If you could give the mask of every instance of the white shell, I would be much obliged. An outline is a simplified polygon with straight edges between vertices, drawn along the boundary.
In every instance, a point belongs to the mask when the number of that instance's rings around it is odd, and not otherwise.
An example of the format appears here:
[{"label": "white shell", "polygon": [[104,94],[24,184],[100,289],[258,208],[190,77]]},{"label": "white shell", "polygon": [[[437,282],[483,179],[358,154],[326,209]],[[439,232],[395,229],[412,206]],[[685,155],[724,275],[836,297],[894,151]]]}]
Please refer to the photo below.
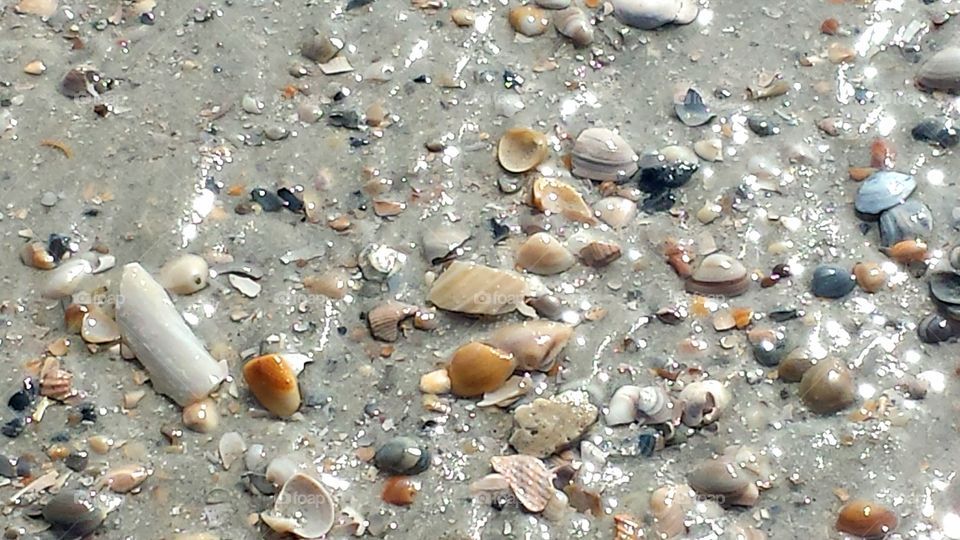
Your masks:
[{"label": "white shell", "polygon": [[517,265],[531,273],[543,275],[550,275],[564,272],[575,264],[576,259],[562,243],[547,232],[540,232],[531,236],[518,248],[516,258]]},{"label": "white shell", "polygon": [[186,324],[165,291],[139,263],[130,263],[124,267],[116,309],[117,321],[123,339],[150,374],[151,382],[155,390],[169,397],[183,407],[202,399],[219,386],[227,375],[226,364],[216,362]]},{"label": "white shell", "polygon": [[169,291],[177,294],[186,295],[194,293],[206,287],[208,283],[209,271],[209,266],[204,258],[194,254],[184,254],[165,263],[158,272],[158,281]]},{"label": "white shell", "polygon": [[614,426],[632,423],[636,420],[636,402],[640,394],[641,388],[633,385],[624,385],[616,390],[610,400],[607,412],[604,417],[605,421],[608,426]]},{"label": "white shell", "polygon": [[569,7],[555,14],[554,21],[558,33],[568,38],[578,47],[585,47],[594,41],[594,30],[589,20],[584,12],[578,8],[574,7]]},{"label": "white shell", "polygon": [[302,538],[317,538],[325,535],[332,528],[335,518],[335,511],[332,497],[320,482],[311,476],[301,473],[295,473],[284,484],[277,496],[272,512],[263,512],[260,517],[274,530],[283,533],[291,533]]},{"label": "white shell", "polygon": [[638,169],[638,157],[624,138],[611,130],[603,128],[588,128],[581,132],[576,139],[572,153],[572,173],[576,176],[597,181],[613,181],[626,179],[633,175]]},{"label": "white shell", "polygon": [[692,427],[709,424],[717,420],[728,406],[731,400],[730,392],[722,382],[715,380],[709,379],[688,384],[679,394],[679,399],[683,404],[683,422],[687,425]]},{"label": "white shell", "polygon": [[120,340],[120,330],[118,325],[111,317],[95,306],[91,305],[83,318],[81,328],[81,336],[85,342],[96,344],[111,343]]},{"label": "white shell", "polygon": [[614,196],[604,198],[598,201],[594,206],[596,215],[601,221],[614,228],[621,228],[629,224],[637,214],[637,206],[635,202],[623,197],[618,197]]},{"label": "white shell", "polygon": [[41,291],[42,297],[50,299],[60,299],[70,296],[76,292],[84,281],[92,274],[94,268],[90,259],[86,254],[68,260],[56,268],[48,272],[48,277]]},{"label": "white shell", "polygon": [[516,305],[522,303],[529,291],[526,282],[520,274],[512,271],[493,268],[473,263],[454,261],[447,268],[434,282],[427,299],[439,308],[451,311],[482,315],[493,315],[506,313],[516,309]]},{"label": "white shell", "polygon": [[234,462],[246,452],[246,445],[241,434],[237,432],[227,432],[222,435],[218,445],[218,449],[221,463],[225,470],[229,470]]},{"label": "white shell", "polygon": [[302,460],[296,455],[282,455],[271,460],[266,469],[265,474],[266,479],[277,486],[282,486],[298,471],[299,464]]},{"label": "white shell", "polygon": [[651,30],[671,23],[680,24],[689,24],[698,17],[699,9],[695,0],[613,0],[614,14],[616,18],[626,25],[642,29]]}]

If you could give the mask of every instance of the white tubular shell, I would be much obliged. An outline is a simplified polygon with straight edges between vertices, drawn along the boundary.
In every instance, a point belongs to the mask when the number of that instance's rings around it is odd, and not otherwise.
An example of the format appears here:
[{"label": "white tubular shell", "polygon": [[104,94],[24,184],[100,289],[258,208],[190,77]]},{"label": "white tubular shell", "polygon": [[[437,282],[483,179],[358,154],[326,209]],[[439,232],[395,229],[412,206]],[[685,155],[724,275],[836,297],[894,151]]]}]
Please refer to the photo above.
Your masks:
[{"label": "white tubular shell", "polygon": [[227,374],[226,366],[215,361],[184,321],[162,286],[139,263],[130,263],[124,267],[116,309],[117,320],[123,339],[150,374],[152,384],[155,390],[169,397],[181,406],[186,406],[204,398],[222,382]]}]

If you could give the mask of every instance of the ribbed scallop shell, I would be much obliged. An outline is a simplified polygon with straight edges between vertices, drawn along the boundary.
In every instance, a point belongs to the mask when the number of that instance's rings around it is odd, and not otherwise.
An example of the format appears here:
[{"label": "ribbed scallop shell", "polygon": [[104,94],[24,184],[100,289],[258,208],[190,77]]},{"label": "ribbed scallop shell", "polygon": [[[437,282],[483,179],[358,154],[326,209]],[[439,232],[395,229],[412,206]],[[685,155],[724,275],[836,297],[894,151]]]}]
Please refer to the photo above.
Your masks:
[{"label": "ribbed scallop shell", "polygon": [[602,128],[587,128],[577,138],[572,153],[573,174],[580,177],[598,181],[622,181],[633,175],[638,169],[638,157],[627,142],[618,134],[608,129]]},{"label": "ribbed scallop shell", "polygon": [[552,482],[554,475],[540,459],[525,455],[511,455],[507,456],[495,456],[491,458],[491,465],[493,469],[504,477],[517,498],[526,509],[532,512],[542,512],[554,496],[554,488]]},{"label": "ribbed scallop shell", "polygon": [[404,320],[412,316],[416,313],[418,308],[412,305],[403,303],[393,300],[387,300],[370,310],[367,315],[367,321],[370,328],[371,334],[376,339],[387,342],[395,342],[399,337],[399,324]]}]

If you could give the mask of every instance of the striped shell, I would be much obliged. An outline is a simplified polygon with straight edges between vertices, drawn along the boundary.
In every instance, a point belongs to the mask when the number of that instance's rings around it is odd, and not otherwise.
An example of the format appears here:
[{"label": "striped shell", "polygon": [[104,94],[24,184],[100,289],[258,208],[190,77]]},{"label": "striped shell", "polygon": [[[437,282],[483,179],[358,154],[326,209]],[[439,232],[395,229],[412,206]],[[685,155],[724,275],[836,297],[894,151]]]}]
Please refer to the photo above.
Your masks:
[{"label": "striped shell", "polygon": [[376,339],[387,342],[395,342],[399,337],[399,324],[404,320],[412,316],[417,312],[418,308],[412,305],[403,303],[393,300],[387,300],[370,310],[367,315],[367,320],[372,336]]},{"label": "striped shell", "polygon": [[554,475],[540,459],[525,455],[511,455],[507,456],[495,456],[491,458],[491,465],[493,469],[504,477],[517,498],[526,509],[532,512],[542,512],[553,498],[555,490],[552,483]]}]

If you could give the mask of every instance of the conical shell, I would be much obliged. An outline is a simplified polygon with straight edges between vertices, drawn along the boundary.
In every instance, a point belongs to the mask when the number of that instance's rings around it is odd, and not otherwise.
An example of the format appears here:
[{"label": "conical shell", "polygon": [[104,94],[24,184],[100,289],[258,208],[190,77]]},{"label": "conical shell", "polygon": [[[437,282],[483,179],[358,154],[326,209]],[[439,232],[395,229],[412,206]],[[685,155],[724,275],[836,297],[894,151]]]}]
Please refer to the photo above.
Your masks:
[{"label": "conical shell", "polygon": [[326,535],[334,525],[335,511],[333,500],[329,493],[321,483],[310,475],[295,472],[284,484],[277,496],[272,512],[260,514],[266,524],[278,533],[291,533],[302,538],[317,538]]},{"label": "conical shell", "polygon": [[658,386],[648,386],[640,388],[636,395],[636,416],[638,421],[642,424],[658,424],[671,421],[679,412],[665,389]]},{"label": "conical shell", "polygon": [[546,137],[543,133],[527,128],[510,128],[501,138],[498,145],[498,158],[502,167],[510,172],[519,173],[531,170],[545,160],[548,154],[548,146]]},{"label": "conical shell", "polygon": [[164,264],[159,271],[158,280],[165,289],[176,294],[187,295],[197,292],[207,286],[209,275],[209,266],[204,258],[194,254],[184,254]]},{"label": "conical shell", "polygon": [[917,76],[917,81],[922,88],[929,90],[955,91],[960,90],[960,47],[948,47],[938,52],[922,65]]},{"label": "conical shell", "polygon": [[495,315],[513,311],[529,294],[527,283],[521,275],[515,272],[493,268],[473,263],[454,261],[447,268],[435,281],[428,295],[428,301],[442,309],[464,313],[480,315]]},{"label": "conical shell", "polygon": [[456,350],[453,354],[447,368],[451,383],[451,392],[460,397],[477,397],[501,387],[514,371],[516,364],[512,355],[506,352],[479,342],[470,342]]},{"label": "conical shell", "polygon": [[378,305],[369,311],[367,315],[367,320],[372,336],[379,340],[387,342],[395,342],[399,337],[399,324],[404,320],[414,315],[417,311],[417,307],[412,305],[392,300],[389,300]]},{"label": "conical shell", "polygon": [[513,355],[517,365],[517,369],[525,371],[548,371],[554,367],[557,358],[568,342],[573,333],[573,327],[569,325],[545,320],[535,320],[521,323],[510,324],[497,329],[484,341],[489,345]]},{"label": "conical shell", "polygon": [[542,512],[554,496],[553,475],[540,459],[525,455],[512,455],[508,456],[496,456],[491,458],[491,465],[495,471],[504,477],[517,498],[528,511],[535,512]]},{"label": "conical shell", "polygon": [[280,417],[288,417],[298,410],[301,402],[300,392],[295,371],[281,355],[269,354],[254,358],[245,364],[243,370],[243,377],[251,391],[259,403],[272,413]]},{"label": "conical shell", "polygon": [[711,423],[717,420],[730,403],[731,397],[729,390],[720,381],[710,379],[691,383],[684,387],[679,396],[680,400],[683,404],[683,421],[686,425],[694,427]]},{"label": "conical shell", "polygon": [[837,530],[845,533],[867,538],[883,538],[896,529],[899,519],[892,509],[875,502],[862,499],[855,499],[848,502],[840,509],[836,523]]},{"label": "conical shell", "polygon": [[618,388],[611,397],[604,419],[608,426],[615,426],[627,424],[634,422],[637,416],[637,412],[636,405],[642,388],[634,385],[625,385]]},{"label": "conical shell", "polygon": [[562,273],[574,265],[576,261],[574,257],[559,240],[548,233],[542,232],[531,236],[518,248],[516,256],[516,262],[519,267],[536,274],[547,275]]},{"label": "conical shell", "polygon": [[205,397],[218,386],[227,374],[226,366],[213,359],[187,325],[163,288],[136,262],[125,266],[121,280],[119,298],[124,299],[116,305],[116,318],[122,338],[151,375],[150,380],[155,390],[168,396],[183,407]]},{"label": "conical shell", "polygon": [[558,180],[540,177],[533,182],[531,193],[531,205],[544,213],[557,214],[561,215],[568,219],[584,223],[595,223],[592,210],[577,190],[569,184]]},{"label": "conical shell", "polygon": [[549,21],[545,12],[541,9],[534,6],[525,5],[514,8],[510,10],[508,18],[511,25],[515,31],[525,36],[531,37],[543,34],[547,30]]},{"label": "conical shell", "polygon": [[581,9],[574,7],[570,7],[557,12],[554,16],[554,23],[558,32],[562,35],[568,38],[578,47],[584,47],[592,43],[594,39],[594,31],[587,16]]},{"label": "conical shell", "polygon": [[587,128],[577,138],[572,153],[572,173],[577,176],[597,181],[621,181],[625,180],[634,174],[638,168],[637,162],[639,158],[626,141],[618,134],[608,129],[602,128]]}]

